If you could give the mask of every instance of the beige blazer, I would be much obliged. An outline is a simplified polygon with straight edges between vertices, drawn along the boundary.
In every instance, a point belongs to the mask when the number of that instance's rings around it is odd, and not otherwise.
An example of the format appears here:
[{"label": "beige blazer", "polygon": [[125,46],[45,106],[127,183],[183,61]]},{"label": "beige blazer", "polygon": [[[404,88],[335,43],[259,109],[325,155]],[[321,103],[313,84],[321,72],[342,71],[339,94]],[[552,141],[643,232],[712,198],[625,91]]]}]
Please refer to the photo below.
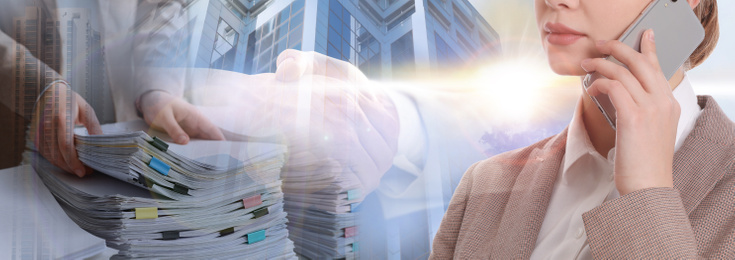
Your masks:
[{"label": "beige blazer", "polygon": [[[729,120],[714,100],[708,96],[700,96],[698,101],[703,110],[694,128],[674,157],[673,172],[674,188],[653,188],[641,190],[607,202],[582,215],[593,257],[599,259],[648,259],[703,258],[735,259],[735,123]],[[504,153],[477,163],[470,167],[461,180],[434,239],[431,259],[528,259],[533,251],[550,199],[557,174],[564,155],[567,130],[528,147]]]}]

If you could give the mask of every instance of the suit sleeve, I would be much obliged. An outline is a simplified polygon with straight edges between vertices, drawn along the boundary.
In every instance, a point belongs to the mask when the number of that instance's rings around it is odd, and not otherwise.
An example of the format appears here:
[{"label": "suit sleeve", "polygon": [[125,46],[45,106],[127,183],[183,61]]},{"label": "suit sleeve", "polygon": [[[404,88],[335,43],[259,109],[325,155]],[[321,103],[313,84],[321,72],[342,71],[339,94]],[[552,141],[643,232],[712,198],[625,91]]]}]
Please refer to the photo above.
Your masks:
[{"label": "suit sleeve", "polygon": [[[154,90],[167,92],[175,96],[183,96],[185,85],[185,73],[181,70],[171,69],[177,67],[186,67],[187,64],[175,64],[177,57],[176,49],[183,40],[175,37],[180,30],[188,30],[188,15],[184,7],[186,3],[182,0],[146,0],[140,2],[137,11],[135,29],[136,39],[134,43],[134,71],[136,80],[135,84],[136,90],[134,96],[137,105],[142,95]],[[184,56],[185,60],[189,57]]]},{"label": "suit sleeve", "polygon": [[[638,191],[608,202],[584,214],[583,218],[588,236],[588,240],[593,257],[597,259],[694,259],[699,258],[732,259],[735,255],[735,208],[731,200],[735,194],[735,180],[732,176],[720,181],[698,206],[692,216],[688,216],[679,191],[673,188],[651,188]],[[697,230],[693,229],[692,222],[696,222]]]},{"label": "suit sleeve", "polygon": [[473,177],[473,171],[479,162],[472,165],[464,174],[452,198],[435,237],[434,237],[430,259],[452,259],[455,253],[455,249],[463,220],[467,203],[471,194],[472,181]]},{"label": "suit sleeve", "polygon": [[[0,103],[17,114],[30,120],[32,114],[28,108],[33,108],[36,99],[30,100],[23,98],[18,99],[17,92],[22,94],[30,92],[40,96],[42,90],[46,87],[46,84],[58,79],[63,79],[60,75],[42,61],[38,59],[24,46],[18,43],[8,35],[1,31],[0,32]],[[19,84],[13,78],[20,74],[13,75],[14,69],[23,68],[27,70],[22,74],[26,77],[36,79],[31,83]],[[28,63],[38,64],[41,68],[40,71],[34,66],[22,67],[18,66],[18,59]],[[17,85],[16,93],[13,92],[13,84]],[[27,109],[17,110],[22,107]],[[16,102],[22,102],[22,104],[16,104]]]}]

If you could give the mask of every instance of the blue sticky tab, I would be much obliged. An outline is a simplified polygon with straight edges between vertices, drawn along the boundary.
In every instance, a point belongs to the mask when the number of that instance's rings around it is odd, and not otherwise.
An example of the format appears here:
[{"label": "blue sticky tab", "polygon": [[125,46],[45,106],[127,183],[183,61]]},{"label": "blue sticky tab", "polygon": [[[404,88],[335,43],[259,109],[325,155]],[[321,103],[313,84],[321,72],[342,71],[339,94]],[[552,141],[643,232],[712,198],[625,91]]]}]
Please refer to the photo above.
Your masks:
[{"label": "blue sticky tab", "polygon": [[352,252],[356,252],[359,251],[359,243],[357,242],[353,242],[352,247]]},{"label": "blue sticky tab", "polygon": [[149,166],[161,174],[167,176],[169,171],[171,167],[158,159],[154,157],[152,157],[150,163],[149,161]]},{"label": "blue sticky tab", "polygon": [[247,242],[248,244],[252,244],[263,240],[266,238],[266,232],[265,230],[262,230],[258,231],[247,234]]},{"label": "blue sticky tab", "polygon": [[350,212],[356,212],[357,210],[357,208],[359,204],[357,203],[354,203],[350,204]]},{"label": "blue sticky tab", "polygon": [[353,189],[355,190],[351,190],[347,191],[347,200],[351,200],[358,199],[360,196],[360,191],[357,189]]}]

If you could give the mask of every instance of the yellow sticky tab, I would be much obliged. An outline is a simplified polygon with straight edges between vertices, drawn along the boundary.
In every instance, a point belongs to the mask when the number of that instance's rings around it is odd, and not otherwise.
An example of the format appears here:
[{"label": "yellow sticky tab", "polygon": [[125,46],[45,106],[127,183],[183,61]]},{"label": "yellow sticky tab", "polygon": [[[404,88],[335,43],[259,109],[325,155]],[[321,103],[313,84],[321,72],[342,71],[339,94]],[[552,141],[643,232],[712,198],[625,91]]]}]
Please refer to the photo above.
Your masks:
[{"label": "yellow sticky tab", "polygon": [[158,214],[157,209],[156,207],[147,207],[143,208],[135,208],[135,219],[153,219],[158,218]]}]

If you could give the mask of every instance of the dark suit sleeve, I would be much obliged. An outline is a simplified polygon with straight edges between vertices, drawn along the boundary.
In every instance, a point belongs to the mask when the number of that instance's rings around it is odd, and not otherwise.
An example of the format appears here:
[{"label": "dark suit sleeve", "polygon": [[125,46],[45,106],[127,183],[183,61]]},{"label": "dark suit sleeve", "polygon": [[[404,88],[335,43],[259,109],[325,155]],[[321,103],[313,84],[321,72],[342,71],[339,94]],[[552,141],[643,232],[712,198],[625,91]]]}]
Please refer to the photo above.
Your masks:
[{"label": "dark suit sleeve", "polygon": [[466,205],[470,195],[472,186],[473,172],[479,162],[472,165],[464,174],[452,198],[435,237],[434,237],[430,259],[452,259],[454,255],[456,245],[465,213]]}]

